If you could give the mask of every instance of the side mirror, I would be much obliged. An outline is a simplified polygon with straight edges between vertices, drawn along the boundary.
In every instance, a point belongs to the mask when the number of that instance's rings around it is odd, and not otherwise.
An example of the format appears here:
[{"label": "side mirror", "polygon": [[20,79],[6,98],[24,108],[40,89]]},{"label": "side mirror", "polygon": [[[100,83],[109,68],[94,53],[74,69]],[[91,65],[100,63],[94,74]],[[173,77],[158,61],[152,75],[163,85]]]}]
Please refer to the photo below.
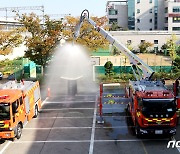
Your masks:
[{"label": "side mirror", "polygon": [[140,109],[136,109],[136,112],[140,112]]},{"label": "side mirror", "polygon": [[18,108],[17,103],[13,103],[12,105],[12,109],[13,113],[17,113],[18,112],[17,109]]}]

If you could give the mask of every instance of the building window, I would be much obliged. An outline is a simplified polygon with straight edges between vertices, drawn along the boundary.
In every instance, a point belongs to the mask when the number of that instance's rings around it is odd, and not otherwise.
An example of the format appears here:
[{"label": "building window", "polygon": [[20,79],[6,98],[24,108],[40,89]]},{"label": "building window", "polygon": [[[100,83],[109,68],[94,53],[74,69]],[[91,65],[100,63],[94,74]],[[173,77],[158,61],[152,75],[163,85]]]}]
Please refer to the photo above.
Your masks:
[{"label": "building window", "polygon": [[168,30],[168,27],[164,27],[164,30]]},{"label": "building window", "polygon": [[173,23],[180,23],[180,17],[173,17]]},{"label": "building window", "polygon": [[173,8],[173,12],[180,12],[180,6],[174,6]]},{"label": "building window", "polygon": [[140,0],[137,0],[137,3],[140,3]]},{"label": "building window", "polygon": [[109,20],[109,24],[116,23],[117,23],[117,18],[110,18]]},{"label": "building window", "polygon": [[168,23],[168,17],[165,17],[165,23]]},{"label": "building window", "polygon": [[149,0],[149,3],[152,3],[152,0]]},{"label": "building window", "polygon": [[152,13],[154,11],[151,9],[150,8],[149,13]]},{"label": "building window", "polygon": [[168,13],[168,7],[165,8],[165,13]]},{"label": "building window", "polygon": [[109,15],[117,15],[118,13],[118,11],[113,9],[109,9]]},{"label": "building window", "polygon": [[140,19],[137,19],[137,23],[140,23]]},{"label": "building window", "polygon": [[140,13],[140,9],[137,9],[137,13]]},{"label": "building window", "polygon": [[145,41],[146,40],[141,40],[141,43],[144,43]]},{"label": "building window", "polygon": [[149,22],[152,23],[152,19],[150,19]]},{"label": "building window", "polygon": [[175,31],[180,31],[180,27],[172,27],[172,30]]},{"label": "building window", "polygon": [[154,40],[154,44],[158,44],[158,40]]},{"label": "building window", "polygon": [[135,12],[136,14],[135,10],[136,12],[135,7],[135,0],[128,0],[128,29],[130,30],[134,30],[135,28]]}]

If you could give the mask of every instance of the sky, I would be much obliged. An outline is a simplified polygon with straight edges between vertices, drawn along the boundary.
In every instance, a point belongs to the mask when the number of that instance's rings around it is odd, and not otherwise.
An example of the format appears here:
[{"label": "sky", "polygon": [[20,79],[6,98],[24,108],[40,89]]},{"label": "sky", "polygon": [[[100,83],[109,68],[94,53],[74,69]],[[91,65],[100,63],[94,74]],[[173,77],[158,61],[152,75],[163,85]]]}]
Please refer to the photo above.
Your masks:
[{"label": "sky", "polygon": [[[70,14],[73,16],[80,16],[81,12],[85,9],[88,9],[90,13],[90,15],[95,16],[102,16],[106,15],[105,9],[107,0],[0,0],[0,8],[9,7],[13,7],[32,6],[44,6],[45,14]],[[5,16],[5,11],[0,11],[1,16]],[[37,14],[41,14],[41,12],[36,10],[35,13]],[[7,14],[10,15],[10,13]]]}]

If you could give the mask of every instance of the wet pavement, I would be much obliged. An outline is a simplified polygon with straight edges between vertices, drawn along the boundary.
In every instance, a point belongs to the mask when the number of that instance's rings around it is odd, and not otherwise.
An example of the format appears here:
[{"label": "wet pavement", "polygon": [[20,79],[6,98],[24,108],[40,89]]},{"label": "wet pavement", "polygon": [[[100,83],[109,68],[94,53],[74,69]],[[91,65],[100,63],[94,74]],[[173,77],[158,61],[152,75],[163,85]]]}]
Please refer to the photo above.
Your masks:
[{"label": "wet pavement", "polygon": [[[44,104],[39,114],[38,118],[32,120],[24,127],[21,139],[13,141],[15,142],[7,141],[0,145],[0,153],[9,154],[70,154],[139,154],[178,154],[179,152],[177,148],[171,149],[173,148],[167,149],[167,144],[170,139],[163,137],[144,137],[140,139],[136,138],[134,131],[134,126],[133,126],[129,116],[128,116],[123,108],[121,113],[105,114],[103,115],[104,124],[99,124],[95,122],[99,117],[99,109],[97,101],[97,96],[92,94],[82,94],[75,97],[58,96],[44,100]],[[179,126],[178,128],[177,135],[174,136],[176,140],[180,139]]]}]

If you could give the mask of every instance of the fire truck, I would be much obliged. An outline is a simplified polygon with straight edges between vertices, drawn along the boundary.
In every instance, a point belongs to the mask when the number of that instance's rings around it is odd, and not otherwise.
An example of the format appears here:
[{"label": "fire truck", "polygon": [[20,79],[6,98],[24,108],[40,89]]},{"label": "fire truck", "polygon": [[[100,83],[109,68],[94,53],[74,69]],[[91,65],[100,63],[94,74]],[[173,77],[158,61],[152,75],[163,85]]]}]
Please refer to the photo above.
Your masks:
[{"label": "fire truck", "polygon": [[84,10],[81,14],[80,20],[76,27],[74,35],[75,40],[79,35],[81,26],[84,20],[93,25],[95,30],[102,34],[108,41],[120,51],[129,59],[133,73],[135,77],[136,81],[129,81],[129,85],[125,89],[125,97],[132,100],[127,105],[127,111],[130,115],[132,119],[135,129],[135,133],[137,137],[147,134],[154,134],[156,135],[161,134],[165,134],[169,136],[173,136],[176,132],[177,118],[177,102],[175,97],[173,93],[169,90],[165,86],[163,81],[153,81],[152,78],[154,71],[136,55],[132,53],[129,49],[117,40],[110,34],[102,28],[97,25],[93,20],[89,18],[89,14],[88,10]]},{"label": "fire truck", "polygon": [[37,118],[38,112],[41,107],[41,100],[39,83],[37,82],[28,81],[24,81],[17,83],[17,81],[10,81],[6,83],[2,85],[1,84],[0,91],[0,138],[3,139],[10,139],[14,140],[15,138],[19,139],[21,137],[23,128],[29,120],[30,121],[33,117]]}]

